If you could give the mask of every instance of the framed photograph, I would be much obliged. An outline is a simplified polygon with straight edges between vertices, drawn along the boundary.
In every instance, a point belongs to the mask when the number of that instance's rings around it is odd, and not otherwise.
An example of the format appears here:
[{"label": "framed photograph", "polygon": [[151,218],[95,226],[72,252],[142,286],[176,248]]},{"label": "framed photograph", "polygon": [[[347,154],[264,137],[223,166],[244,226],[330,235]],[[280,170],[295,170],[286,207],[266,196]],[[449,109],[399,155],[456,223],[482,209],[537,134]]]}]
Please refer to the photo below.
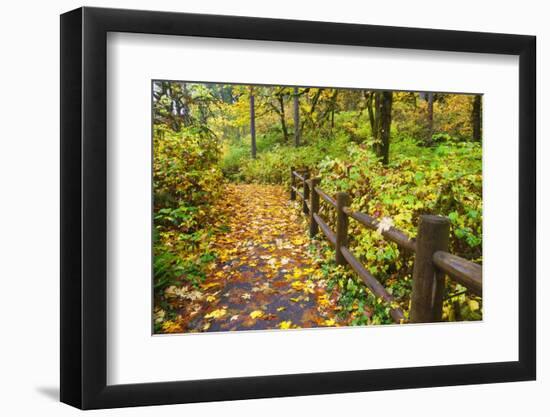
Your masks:
[{"label": "framed photograph", "polygon": [[82,409],[104,408],[532,380],[536,377],[535,256],[536,240],[535,175],[535,40],[532,36],[84,7],[61,15],[61,401]]}]

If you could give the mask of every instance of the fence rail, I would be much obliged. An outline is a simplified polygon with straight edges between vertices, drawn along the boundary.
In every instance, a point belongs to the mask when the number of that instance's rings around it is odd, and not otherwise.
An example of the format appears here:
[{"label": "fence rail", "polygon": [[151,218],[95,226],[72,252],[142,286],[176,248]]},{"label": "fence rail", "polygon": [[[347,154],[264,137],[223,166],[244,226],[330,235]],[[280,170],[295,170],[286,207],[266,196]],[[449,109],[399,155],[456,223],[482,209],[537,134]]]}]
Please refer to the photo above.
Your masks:
[{"label": "fence rail", "polygon": [[[410,321],[418,323],[440,321],[441,319],[446,276],[464,286],[475,295],[482,296],[482,269],[479,265],[448,252],[450,227],[450,220],[444,216],[421,215],[416,239],[409,238],[407,234],[395,227],[382,227],[377,219],[364,213],[352,211],[350,196],[343,192],[337,193],[336,199],[319,188],[320,178],[310,178],[309,169],[297,170],[291,167],[290,199],[295,200],[300,197],[304,214],[309,216],[309,237],[315,237],[320,229],[323,234],[335,249],[337,265],[349,265],[375,295],[390,305],[390,314],[395,322],[400,323],[405,322],[405,315],[402,309],[397,305],[396,300],[349,249],[348,244],[349,236],[348,229],[350,217],[363,226],[372,230],[379,230],[384,238],[415,254],[411,300]],[[333,231],[319,213],[320,199],[327,203],[329,207],[336,210],[336,231]]]}]

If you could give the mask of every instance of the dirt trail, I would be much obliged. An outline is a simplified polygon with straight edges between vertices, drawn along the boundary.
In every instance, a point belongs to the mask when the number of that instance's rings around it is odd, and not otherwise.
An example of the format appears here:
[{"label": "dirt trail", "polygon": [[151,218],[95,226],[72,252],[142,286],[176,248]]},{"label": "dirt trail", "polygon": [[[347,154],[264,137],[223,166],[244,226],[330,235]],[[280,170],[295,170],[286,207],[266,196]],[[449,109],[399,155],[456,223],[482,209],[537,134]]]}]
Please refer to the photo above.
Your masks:
[{"label": "dirt trail", "polygon": [[218,204],[218,211],[227,215],[228,233],[217,237],[215,248],[220,255],[201,287],[200,293],[186,311],[182,312],[184,332],[302,328],[338,325],[335,304],[326,290],[326,281],[308,253],[307,247],[310,243],[298,216],[297,211],[288,200],[287,192],[281,186],[245,184],[230,184],[227,189],[225,197]]}]

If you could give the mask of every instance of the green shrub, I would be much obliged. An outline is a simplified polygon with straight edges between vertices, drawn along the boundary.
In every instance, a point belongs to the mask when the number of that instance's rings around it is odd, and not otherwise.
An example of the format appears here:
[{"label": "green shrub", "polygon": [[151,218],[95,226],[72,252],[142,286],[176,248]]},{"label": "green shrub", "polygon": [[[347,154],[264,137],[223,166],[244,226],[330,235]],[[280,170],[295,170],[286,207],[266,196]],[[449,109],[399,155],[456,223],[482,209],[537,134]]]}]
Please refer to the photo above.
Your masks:
[{"label": "green shrub", "polygon": [[[327,158],[319,164],[322,188],[331,194],[345,190],[352,197],[352,209],[380,218],[389,217],[396,227],[415,237],[420,214],[433,214],[447,216],[451,221],[450,252],[477,262],[482,261],[482,201],[481,146],[477,143],[443,143],[433,148],[418,147],[411,139],[392,143],[390,165],[383,167],[370,150],[361,146],[350,146],[348,155],[344,158]],[[404,309],[408,310],[413,260],[412,255],[401,251],[397,246],[384,240],[377,232],[370,231],[352,221],[350,225],[351,247],[372,273],[392,291],[397,294]],[[475,319],[481,317],[478,310],[468,310],[472,300],[479,304],[481,300],[461,294],[460,310],[463,318]],[[445,314],[448,319],[456,313],[450,299],[445,306]],[[464,290],[459,284],[448,285],[448,292],[460,292]]]},{"label": "green shrub", "polygon": [[242,161],[242,165],[237,179],[247,182],[277,184],[289,183],[290,177],[290,171],[291,167],[299,168],[303,167],[307,167],[314,170],[319,163],[329,155],[346,155],[346,149],[349,143],[345,136],[341,135],[336,137],[327,139],[320,139],[313,144],[298,147],[274,145],[270,152],[259,153],[256,160],[248,158]]},{"label": "green shrub", "polygon": [[[240,173],[242,165],[248,160],[251,159],[251,140],[249,135],[242,139],[238,138],[231,140],[227,143],[220,161],[220,167],[225,177],[237,181],[241,179]],[[262,135],[258,135],[256,146],[258,156],[266,152],[270,152],[280,141],[280,132],[272,132]]]},{"label": "green shrub", "polygon": [[210,257],[205,258],[203,254],[210,254],[209,244],[212,233],[211,227],[205,226],[213,223],[212,203],[219,197],[223,184],[222,171],[216,166],[220,156],[220,144],[217,138],[201,128],[189,128],[176,132],[162,126],[156,126],[153,139],[154,232],[153,236],[154,268],[154,285],[156,293],[161,294],[164,288],[178,281],[185,280],[196,285],[205,276],[201,269],[210,261]]}]

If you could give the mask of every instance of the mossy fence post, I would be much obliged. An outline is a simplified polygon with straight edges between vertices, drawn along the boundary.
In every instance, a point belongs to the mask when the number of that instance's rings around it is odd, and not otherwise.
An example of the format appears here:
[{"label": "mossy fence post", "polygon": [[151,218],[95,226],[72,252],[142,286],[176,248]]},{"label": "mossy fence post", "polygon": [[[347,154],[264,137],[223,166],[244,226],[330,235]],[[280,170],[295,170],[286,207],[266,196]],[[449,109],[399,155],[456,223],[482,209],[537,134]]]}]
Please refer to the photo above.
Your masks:
[{"label": "mossy fence post", "polygon": [[441,321],[443,299],[445,284],[445,274],[437,269],[433,261],[434,253],[438,251],[448,251],[449,241],[450,223],[448,218],[442,216],[428,215],[421,215],[419,221],[416,243],[416,253],[413,272],[413,287],[412,291],[410,321],[416,323],[425,323],[437,321]]},{"label": "mossy fence post", "polygon": [[290,169],[290,200],[292,201],[296,200],[295,184],[296,184],[294,172],[296,168],[292,167]]},{"label": "mossy fence post", "polygon": [[345,265],[346,261],[341,251],[341,246],[348,246],[348,226],[349,222],[348,215],[343,211],[344,207],[349,206],[351,200],[348,194],[344,192],[339,192],[336,199],[337,205],[336,241],[335,247],[336,253],[336,261],[337,265]]},{"label": "mossy fence post", "polygon": [[303,213],[307,215],[309,213],[308,204],[309,197],[310,193],[309,186],[308,187],[309,172],[307,171],[303,173]]},{"label": "mossy fence post", "polygon": [[320,200],[319,194],[314,189],[320,184],[320,178],[310,178],[308,182],[310,190],[310,211],[309,234],[311,238],[316,236],[318,232],[318,225],[314,217],[315,214],[318,214],[319,210],[319,206]]}]

